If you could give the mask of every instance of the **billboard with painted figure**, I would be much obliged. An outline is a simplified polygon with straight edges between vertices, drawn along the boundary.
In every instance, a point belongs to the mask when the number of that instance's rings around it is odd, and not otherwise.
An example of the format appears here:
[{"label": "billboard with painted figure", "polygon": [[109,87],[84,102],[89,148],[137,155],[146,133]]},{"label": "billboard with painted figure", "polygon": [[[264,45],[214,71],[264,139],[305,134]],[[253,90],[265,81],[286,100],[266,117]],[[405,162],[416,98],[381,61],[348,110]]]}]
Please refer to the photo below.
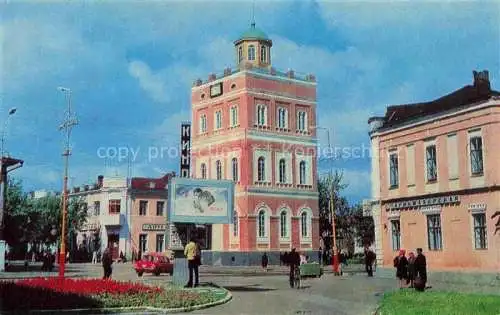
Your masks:
[{"label": "billboard with painted figure", "polygon": [[216,224],[220,223],[225,224],[230,224],[233,218],[234,188],[234,182],[223,180],[207,180],[184,178],[172,178],[169,184],[169,198],[168,202],[169,208],[169,214],[168,218],[170,222],[181,223]]}]

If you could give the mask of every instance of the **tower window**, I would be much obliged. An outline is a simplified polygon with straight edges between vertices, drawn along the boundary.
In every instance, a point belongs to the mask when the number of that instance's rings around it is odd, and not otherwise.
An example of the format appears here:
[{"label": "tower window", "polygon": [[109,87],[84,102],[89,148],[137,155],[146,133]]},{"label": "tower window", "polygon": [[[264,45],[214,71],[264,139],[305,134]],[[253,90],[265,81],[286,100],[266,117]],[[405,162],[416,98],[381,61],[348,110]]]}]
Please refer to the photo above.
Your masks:
[{"label": "tower window", "polygon": [[299,184],[301,185],[305,185],[306,183],[306,163],[305,161],[301,161],[299,165]]},{"label": "tower window", "polygon": [[240,46],[238,49],[238,61],[240,64],[243,59],[243,48]]},{"label": "tower window", "polygon": [[257,105],[257,125],[260,126],[266,126],[267,118],[267,106],[265,105],[259,104],[261,105]]},{"label": "tower window", "polygon": [[255,46],[253,45],[249,45],[248,50],[248,60],[252,61],[255,60]]},{"label": "tower window", "polygon": [[281,159],[279,162],[279,182],[281,183],[285,183],[286,181],[286,164],[285,159]]},{"label": "tower window", "polygon": [[267,47],[265,46],[261,46],[260,53],[260,61],[263,63],[267,62]]},{"label": "tower window", "polygon": [[258,181],[261,182],[265,181],[265,161],[264,157],[260,156],[258,160]]},{"label": "tower window", "polygon": [[238,182],[238,162],[237,158],[233,158],[232,161],[232,171],[233,181]]}]

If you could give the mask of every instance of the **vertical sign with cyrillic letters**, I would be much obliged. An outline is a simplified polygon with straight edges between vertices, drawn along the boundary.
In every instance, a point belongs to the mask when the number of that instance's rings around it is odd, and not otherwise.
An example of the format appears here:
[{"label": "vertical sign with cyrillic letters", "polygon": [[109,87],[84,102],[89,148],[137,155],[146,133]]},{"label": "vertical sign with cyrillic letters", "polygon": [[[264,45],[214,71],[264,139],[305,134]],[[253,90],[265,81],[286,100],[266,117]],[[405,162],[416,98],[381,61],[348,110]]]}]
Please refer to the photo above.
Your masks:
[{"label": "vertical sign with cyrillic letters", "polygon": [[180,177],[186,177],[186,178],[190,177],[190,153],[191,127],[191,123],[181,123],[181,156],[180,173]]}]

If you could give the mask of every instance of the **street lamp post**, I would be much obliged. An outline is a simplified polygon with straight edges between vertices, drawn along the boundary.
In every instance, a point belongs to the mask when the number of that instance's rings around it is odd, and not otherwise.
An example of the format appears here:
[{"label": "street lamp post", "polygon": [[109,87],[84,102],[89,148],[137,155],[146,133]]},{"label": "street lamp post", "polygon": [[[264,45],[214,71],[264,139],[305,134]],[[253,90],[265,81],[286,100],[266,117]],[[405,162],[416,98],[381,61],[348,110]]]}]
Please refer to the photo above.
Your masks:
[{"label": "street lamp post", "polygon": [[[329,201],[329,212],[331,213],[332,235],[332,239],[333,261],[333,270],[334,274],[339,274],[339,252],[337,247],[336,238],[335,212],[335,201],[333,197],[335,192],[331,191]],[[330,134],[330,129],[325,127],[315,126],[314,129],[326,130],[327,134],[328,148],[331,149]]]},{"label": "street lamp post", "polygon": [[3,157],[5,152],[4,147],[5,149],[5,141],[7,126],[8,122],[10,117],[16,113],[17,109],[14,107],[9,110],[7,118],[5,121],[2,131],[1,142],[1,152],[0,157]]},{"label": "street lamp post", "polygon": [[63,154],[64,160],[64,170],[62,202],[61,242],[60,246],[59,263],[59,276],[64,277],[65,270],[66,248],[66,219],[68,203],[68,188],[67,190],[68,179],[69,157],[71,153],[70,146],[70,138],[72,127],[78,124],[77,120],[72,116],[71,107],[71,90],[63,87],[59,87],[58,90],[65,94],[67,105],[67,110],[65,120],[59,128],[59,130],[65,130],[65,146]]}]

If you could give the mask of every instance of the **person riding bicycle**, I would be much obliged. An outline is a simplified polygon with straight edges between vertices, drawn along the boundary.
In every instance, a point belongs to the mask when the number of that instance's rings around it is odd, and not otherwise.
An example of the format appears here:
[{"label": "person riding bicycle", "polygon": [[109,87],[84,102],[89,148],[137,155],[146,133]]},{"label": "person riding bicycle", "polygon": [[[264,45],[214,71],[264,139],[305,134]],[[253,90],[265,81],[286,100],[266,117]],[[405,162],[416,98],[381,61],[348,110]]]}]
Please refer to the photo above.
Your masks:
[{"label": "person riding bicycle", "polygon": [[300,256],[298,252],[297,253],[295,248],[293,248],[290,253],[288,257],[289,261],[290,270],[289,277],[290,281],[290,285],[293,289],[295,273],[296,268],[299,268],[300,264]]}]

